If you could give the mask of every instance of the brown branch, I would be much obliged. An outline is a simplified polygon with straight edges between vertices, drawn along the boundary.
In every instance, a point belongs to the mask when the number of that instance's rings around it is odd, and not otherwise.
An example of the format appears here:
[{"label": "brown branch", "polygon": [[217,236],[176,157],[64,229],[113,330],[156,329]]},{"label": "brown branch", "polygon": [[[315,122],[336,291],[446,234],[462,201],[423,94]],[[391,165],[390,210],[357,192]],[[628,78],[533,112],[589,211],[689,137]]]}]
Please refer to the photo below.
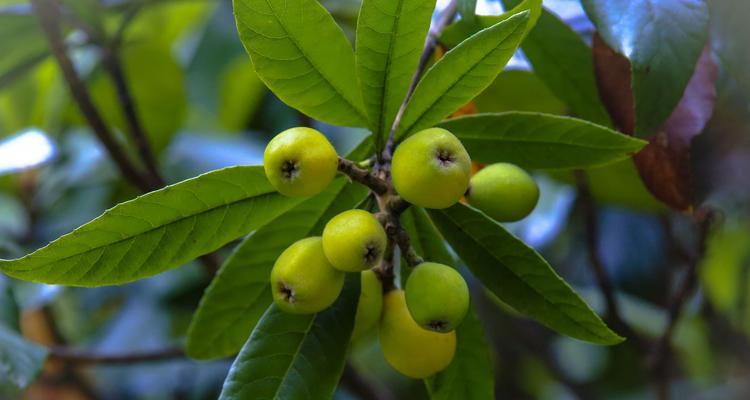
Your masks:
[{"label": "brown branch", "polygon": [[[107,47],[110,43],[91,27],[71,13],[65,13],[69,20],[84,31],[90,39],[96,43],[102,52],[102,62],[113,80],[128,128],[127,130],[138,150],[140,157],[147,169],[146,174],[141,174],[115,141],[112,133],[94,105],[83,82],[78,76],[68,55],[60,31],[60,21],[62,16],[58,7],[49,0],[34,0],[32,4],[47,35],[50,46],[67,81],[71,92],[82,113],[98,138],[105,147],[125,178],[145,193],[164,187],[165,182],[159,171],[155,158],[148,142],[147,136],[137,115],[136,106],[127,84],[116,50]],[[215,252],[202,256],[199,260],[211,277],[216,273],[221,263]],[[112,46],[118,47],[118,43],[113,41]]]},{"label": "brown branch", "polygon": [[605,267],[599,251],[598,242],[599,235],[598,228],[598,218],[596,205],[590,190],[587,177],[583,171],[577,170],[575,175],[578,193],[578,198],[583,210],[585,222],[585,240],[590,264],[600,291],[605,300],[607,311],[607,318],[612,324],[614,329],[634,343],[639,350],[643,352],[648,350],[647,344],[633,328],[622,318],[618,302],[615,295],[615,289]]},{"label": "brown branch", "polygon": [[140,157],[146,168],[149,173],[149,179],[152,180],[151,185],[159,187],[164,186],[164,181],[160,173],[146,133],[138,116],[135,103],[128,87],[126,79],[116,50],[101,47],[102,53],[102,62],[104,67],[108,72],[113,81],[128,128],[127,131],[136,146]]},{"label": "brown branch", "polygon": [[137,353],[111,354],[104,354],[75,350],[65,346],[54,346],[49,348],[49,357],[69,363],[77,365],[91,365],[98,364],[119,365],[161,361],[184,358],[185,354],[184,349],[177,347],[164,349],[153,351]]},{"label": "brown branch", "polygon": [[457,12],[458,0],[452,0],[443,11],[438,21],[431,28],[428,33],[424,47],[420,57],[416,71],[412,78],[406,95],[399,108],[390,130],[388,139],[380,157],[380,168],[389,171],[393,153],[395,146],[395,133],[399,126],[405,110],[408,103],[437,46],[438,40],[443,31],[452,21],[455,17]]},{"label": "brown branch", "polygon": [[338,158],[338,170],[345,174],[353,180],[366,186],[372,190],[375,193],[379,195],[385,195],[389,190],[389,185],[387,181],[376,176],[369,171],[359,168],[353,161],[340,157]]},{"label": "brown branch", "polygon": [[697,232],[696,253],[692,255],[680,284],[672,296],[667,308],[667,324],[662,334],[655,344],[649,361],[657,379],[657,398],[666,400],[669,396],[669,372],[671,349],[671,341],[685,305],[692,296],[697,286],[698,268],[705,254],[707,241],[715,215],[714,211],[708,208],[697,209],[693,217]]},{"label": "brown branch", "polygon": [[135,15],[139,7],[135,7],[127,14],[119,27],[114,40],[110,41],[102,33],[80,18],[73,12],[65,12],[61,15],[84,32],[90,41],[96,45],[100,53],[102,65],[112,80],[127,127],[126,131],[135,145],[142,162],[148,172],[146,176],[154,187],[164,187],[164,181],[158,169],[157,163],[148,141],[148,137],[138,116],[135,102],[130,92],[118,52],[125,28]]},{"label": "brown branch", "polygon": [[31,4],[50,45],[50,49],[60,68],[73,98],[76,102],[80,111],[91,127],[94,133],[105,148],[125,179],[143,191],[149,191],[157,188],[147,178],[138,171],[127,155],[120,147],[93,103],[84,83],[78,75],[69,57],[61,34],[59,8],[49,0],[32,0]]},{"label": "brown branch", "polygon": [[394,263],[394,245],[393,241],[389,239],[387,243],[386,250],[381,264],[373,270],[381,282],[383,287],[383,292],[386,293],[395,289],[395,285],[394,278],[395,280]]}]

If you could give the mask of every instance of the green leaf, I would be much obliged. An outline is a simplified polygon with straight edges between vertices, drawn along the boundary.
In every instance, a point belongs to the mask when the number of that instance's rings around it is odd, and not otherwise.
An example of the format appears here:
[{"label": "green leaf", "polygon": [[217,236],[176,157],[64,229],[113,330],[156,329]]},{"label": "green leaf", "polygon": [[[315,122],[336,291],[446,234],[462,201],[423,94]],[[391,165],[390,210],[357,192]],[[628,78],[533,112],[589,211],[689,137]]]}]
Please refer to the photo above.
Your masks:
[{"label": "green leaf", "polygon": [[31,15],[21,15],[12,12],[0,14],[0,35],[3,39],[0,43],[0,85],[0,90],[33,69],[35,65],[44,60],[48,55],[48,49],[46,40],[35,17]]},{"label": "green leaf", "polygon": [[595,25],[600,36],[610,47],[630,60],[632,71],[632,84],[636,114],[636,134],[649,135],[654,133],[670,115],[680,100],[692,75],[699,57],[707,42],[709,17],[708,6],[706,0],[666,0],[662,1],[642,0],[584,0],[582,3],[588,15]]},{"label": "green leaf", "polygon": [[114,207],[99,217],[54,241],[45,247],[17,260],[0,260],[0,271],[19,279],[38,282],[88,287],[121,284],[147,277],[181,265],[201,255],[208,253],[245,234],[264,225],[301,202],[300,198],[287,198],[277,193],[267,180],[261,166],[237,166],[210,172],[144,195]]},{"label": "green leaf", "polygon": [[472,306],[461,325],[456,329],[456,336],[457,342],[456,353],[452,362],[447,368],[434,376],[425,380],[426,385],[432,400],[452,400],[456,399],[469,400],[483,400],[495,398],[494,393],[494,380],[493,367],[490,357],[490,351],[480,322]]},{"label": "green leaf", "polygon": [[363,0],[358,20],[356,39],[356,64],[366,108],[370,118],[370,125],[376,141],[376,149],[380,150],[384,139],[388,134],[399,108],[405,97],[422,50],[435,4],[435,0]]},{"label": "green leaf", "polygon": [[12,134],[31,127],[42,130],[49,134],[54,134],[60,130],[68,98],[68,93],[56,63],[52,58],[48,58],[25,72],[24,76],[17,79],[11,84],[0,92],[0,136],[7,134]]},{"label": "green leaf", "polygon": [[[413,206],[402,214],[400,221],[403,227],[409,234],[411,244],[415,251],[426,260],[436,262],[455,267],[456,263],[445,242],[441,235],[437,230],[424,209]],[[413,268],[408,267],[405,261],[402,261],[399,270],[399,276],[403,288]]]},{"label": "green leaf", "polygon": [[422,208],[413,206],[401,215],[401,223],[405,230],[409,233],[412,246],[418,254],[428,260],[452,266],[455,266],[455,260],[446,245],[442,237],[430,219],[426,211]]},{"label": "green leaf", "polygon": [[330,14],[315,0],[233,0],[234,10],[239,34],[259,76],[282,101],[312,117],[332,124],[350,126],[366,126],[368,122],[358,86],[352,49],[340,27],[336,25]]},{"label": "green leaf", "polygon": [[527,10],[476,34],[450,51],[428,70],[417,86],[407,106],[397,132],[397,137],[401,138],[413,132],[432,126],[468,102],[491,84],[515,51],[522,37],[529,15]]},{"label": "green leaf", "polygon": [[450,131],[460,139],[471,155],[472,159],[485,163],[510,162],[526,168],[547,168],[551,169],[580,168],[605,164],[626,159],[646,145],[644,141],[621,134],[608,128],[575,118],[538,113],[516,112],[480,114],[443,121],[440,126]]},{"label": "green leaf", "polygon": [[[208,22],[219,4],[213,2],[192,1],[160,2],[150,3],[145,7],[140,7],[135,17],[124,32],[125,42],[138,42],[156,44],[165,47],[180,45],[179,40],[189,40],[190,35]],[[138,5],[130,3],[130,7],[138,7]]]},{"label": "green leaf", "polygon": [[321,233],[326,222],[336,214],[352,207],[366,195],[366,188],[357,184],[348,184],[345,178],[339,178],[330,185],[328,189],[319,195],[306,201],[264,226],[242,241],[226,261],[204,295],[189,328],[187,338],[187,352],[191,357],[201,359],[218,358],[237,354],[255,325],[272,300],[269,281],[270,272],[276,259],[290,245],[300,239]]},{"label": "green leaf", "polygon": [[[547,10],[543,10],[535,26],[528,34],[521,46],[524,53],[532,65],[534,71],[557,97],[564,101],[575,115],[602,125],[612,126],[606,110],[599,99],[594,73],[593,61],[591,50],[581,37],[567,25]],[[512,6],[520,3],[516,0],[502,0],[505,5]]]},{"label": "green leaf", "polygon": [[46,349],[23,339],[19,334],[4,326],[0,325],[0,398],[16,398],[24,388],[33,382],[39,373],[47,355]]},{"label": "green leaf", "polygon": [[359,274],[347,274],[345,286],[338,300],[329,308],[318,314],[306,315],[285,314],[274,305],[270,306],[254,330],[250,338],[231,367],[219,400],[292,399],[328,399],[332,397],[343,369],[359,296]]},{"label": "green leaf", "polygon": [[473,100],[479,113],[493,112],[520,111],[549,113],[550,114],[563,115],[569,112],[568,106],[552,93],[538,75],[530,71],[520,70],[504,70],[487,89]]},{"label": "green leaf", "polygon": [[443,210],[429,210],[430,215],[440,231],[477,278],[491,291],[503,301],[518,311],[535,319],[562,334],[594,343],[608,345],[620,343],[623,339],[608,328],[599,317],[538,253],[511,234],[500,225],[479,211],[462,204],[458,204]]},{"label": "green leaf", "polygon": [[468,21],[463,18],[457,22],[447,27],[442,33],[440,37],[440,42],[448,47],[454,47],[482,29],[490,27],[522,11],[529,10],[529,19],[525,29],[524,37],[532,27],[533,28],[542,10],[542,0],[523,0],[514,7],[497,16],[485,15],[476,15]]},{"label": "green leaf", "polygon": [[241,131],[247,129],[249,123],[258,110],[267,91],[265,86],[253,69],[250,60],[244,55],[239,55],[223,70],[220,82],[218,114],[223,128],[233,131]]}]

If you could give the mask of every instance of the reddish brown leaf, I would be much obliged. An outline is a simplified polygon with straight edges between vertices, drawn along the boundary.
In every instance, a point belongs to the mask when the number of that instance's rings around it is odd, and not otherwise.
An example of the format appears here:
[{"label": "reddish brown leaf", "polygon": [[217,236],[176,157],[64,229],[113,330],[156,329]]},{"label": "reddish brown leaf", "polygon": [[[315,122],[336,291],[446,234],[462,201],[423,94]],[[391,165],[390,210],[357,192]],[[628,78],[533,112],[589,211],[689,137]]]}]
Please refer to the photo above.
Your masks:
[{"label": "reddish brown leaf", "polygon": [[593,55],[595,75],[600,97],[611,118],[616,129],[629,135],[633,135],[635,130],[635,110],[631,82],[631,66],[629,60],[609,47],[596,33],[593,39]]},{"label": "reddish brown leaf", "polygon": [[[709,48],[707,46],[698,62],[681,100],[670,116],[657,133],[648,138],[650,143],[634,157],[642,180],[651,193],[658,199],[674,209],[688,211],[692,209],[694,196],[693,195],[690,154],[691,139],[702,131],[712,114],[716,96],[714,84],[716,77],[716,67],[711,57]],[[628,59],[613,50],[596,35],[593,41],[593,51],[596,77],[600,96],[616,127],[624,133],[633,135],[635,128],[635,111],[631,83],[631,67]]]},{"label": "reddish brown leaf", "polygon": [[640,175],[647,188],[659,199],[674,209],[688,211],[692,209],[694,197],[692,182],[690,152],[692,139],[701,132],[712,115],[716,96],[714,83],[716,79],[716,66],[711,58],[710,51],[707,47],[701,56],[680,102],[658,133],[649,139],[650,143],[634,158]]}]

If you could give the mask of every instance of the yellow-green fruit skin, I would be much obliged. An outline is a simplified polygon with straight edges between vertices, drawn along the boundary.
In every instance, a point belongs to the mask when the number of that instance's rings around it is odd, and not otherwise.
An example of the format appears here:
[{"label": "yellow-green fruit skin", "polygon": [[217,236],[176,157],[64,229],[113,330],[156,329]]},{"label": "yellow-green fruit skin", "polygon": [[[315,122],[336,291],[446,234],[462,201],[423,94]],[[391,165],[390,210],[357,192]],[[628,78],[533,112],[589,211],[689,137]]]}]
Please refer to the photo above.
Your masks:
[{"label": "yellow-green fruit skin", "polygon": [[369,269],[380,263],[386,248],[387,239],[385,231],[374,215],[366,211],[356,209],[342,212],[331,219],[326,225],[322,234],[323,246],[326,256],[334,267],[344,272],[357,272]]},{"label": "yellow-green fruit skin", "polygon": [[463,320],[470,306],[470,297],[468,287],[462,276],[454,269],[446,265],[432,262],[425,262],[417,266],[408,278],[405,289],[405,298],[408,309],[413,319],[423,328],[439,332],[453,331]]},{"label": "yellow-green fruit skin", "polygon": [[264,167],[267,178],[275,189],[284,195],[292,197],[299,197],[312,196],[321,192],[330,184],[338,169],[338,157],[336,151],[327,139],[317,130],[305,127],[296,127],[281,132],[270,141],[264,152]]},{"label": "yellow-green fruit skin", "polygon": [[324,255],[321,237],[310,237],[298,241],[290,246],[279,256],[274,265],[271,274],[271,282],[273,299],[277,306],[286,312],[296,314],[304,314],[315,313],[327,308],[337,299],[343,287],[345,274],[334,268]]},{"label": "yellow-green fruit skin", "polygon": [[468,187],[471,171],[471,160],[462,143],[450,132],[441,128],[430,128],[419,132],[407,138],[397,147],[392,160],[392,178],[394,186],[399,195],[411,203],[427,208],[438,209],[447,208],[459,201]]},{"label": "yellow-green fruit skin", "polygon": [[406,376],[416,379],[426,378],[446,368],[451,362],[455,354],[456,342],[456,332],[440,333],[423,329],[413,320],[407,309],[403,290],[393,290],[384,295],[383,313],[380,323],[379,338],[382,351],[389,364],[395,369]]},{"label": "yellow-green fruit skin", "polygon": [[351,339],[355,340],[361,337],[374,328],[379,320],[382,312],[383,302],[382,284],[373,270],[361,271],[361,283],[359,300],[355,316],[355,321]]},{"label": "yellow-green fruit skin", "polygon": [[534,210],[539,198],[539,189],[535,181],[526,171],[515,165],[507,163],[496,163],[488,166],[478,172],[472,177],[467,198],[468,202],[494,219],[501,222],[513,222],[524,218]]}]

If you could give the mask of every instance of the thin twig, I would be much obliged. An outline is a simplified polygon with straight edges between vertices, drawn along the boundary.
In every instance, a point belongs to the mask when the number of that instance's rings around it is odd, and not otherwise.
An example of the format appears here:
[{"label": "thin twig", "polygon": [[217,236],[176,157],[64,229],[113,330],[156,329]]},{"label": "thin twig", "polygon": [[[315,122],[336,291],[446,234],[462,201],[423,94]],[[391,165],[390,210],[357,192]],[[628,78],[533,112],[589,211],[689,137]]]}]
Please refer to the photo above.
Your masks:
[{"label": "thin twig", "polygon": [[[106,46],[118,46],[117,42],[110,43],[95,30],[83,21],[71,14],[66,14],[70,20],[86,33],[99,47],[102,52],[102,62],[113,80],[128,127],[127,131],[136,145],[141,159],[147,170],[142,175],[116,142],[113,135],[93,103],[84,84],[78,76],[68,55],[60,31],[61,16],[59,8],[47,0],[34,0],[32,4],[47,35],[50,46],[62,70],[74,99],[96,135],[105,147],[125,178],[145,193],[162,188],[165,182],[159,171],[155,158],[148,142],[147,136],[137,115],[135,102],[130,92],[118,57],[114,50]],[[206,271],[212,276],[216,273],[221,263],[216,252],[199,257]]]},{"label": "thin twig", "polygon": [[[116,37],[111,42],[99,31],[73,13],[68,12],[64,14],[67,19],[86,34],[89,40],[96,45],[100,53],[103,67],[112,80],[127,127],[126,131],[135,145],[142,163],[146,168],[147,172],[146,176],[154,187],[164,187],[164,181],[158,169],[157,163],[148,141],[148,137],[138,116],[136,104],[129,88],[118,52],[120,45],[121,37]],[[130,21],[137,11],[137,6],[128,14],[118,30],[117,34],[124,34],[124,26]]]},{"label": "thin twig", "polygon": [[585,221],[585,235],[587,251],[591,267],[600,291],[605,300],[608,320],[612,323],[614,329],[634,343],[642,351],[647,351],[647,344],[637,333],[622,317],[615,294],[615,289],[613,285],[602,260],[598,245],[599,232],[596,205],[591,194],[587,178],[583,171],[575,171],[579,201],[583,209]]},{"label": "thin twig", "polygon": [[65,346],[55,346],[49,348],[50,357],[64,361],[68,363],[79,365],[90,365],[99,364],[118,365],[142,363],[146,362],[165,361],[184,358],[185,354],[184,350],[178,347],[162,349],[154,351],[117,354],[104,354],[75,350]]},{"label": "thin twig", "polygon": [[649,361],[657,379],[657,398],[666,400],[669,396],[669,370],[671,350],[671,341],[685,305],[695,291],[697,285],[698,269],[706,250],[706,243],[715,217],[713,210],[706,208],[697,209],[693,216],[698,236],[696,244],[696,253],[691,257],[688,267],[680,284],[672,296],[667,308],[667,324],[662,334],[655,344]]},{"label": "thin twig", "polygon": [[137,114],[136,105],[130,92],[118,54],[115,50],[102,47],[102,62],[104,67],[108,72],[115,86],[117,94],[125,119],[128,128],[127,131],[135,144],[141,159],[149,173],[149,178],[153,181],[152,184],[159,187],[164,186],[164,180],[161,176],[155,158],[148,140],[147,135]]},{"label": "thin twig", "polygon": [[338,158],[338,170],[349,177],[354,181],[358,182],[368,187],[375,193],[379,195],[385,195],[389,190],[389,185],[387,181],[376,176],[369,171],[358,167],[353,161],[340,157]]},{"label": "thin twig", "polygon": [[31,0],[32,7],[39,20],[50,46],[51,51],[59,65],[73,98],[76,102],[82,114],[92,128],[93,131],[121,172],[124,178],[145,192],[157,188],[154,184],[137,170],[135,166],[116,141],[105,122],[94,105],[85,85],[76,72],[72,62],[68,56],[66,47],[63,40],[60,27],[60,14],[58,9],[50,0]]},{"label": "thin twig", "polygon": [[392,240],[388,240],[385,253],[380,265],[373,269],[382,284],[384,294],[396,288],[394,280],[395,279],[394,264],[394,243]]}]

